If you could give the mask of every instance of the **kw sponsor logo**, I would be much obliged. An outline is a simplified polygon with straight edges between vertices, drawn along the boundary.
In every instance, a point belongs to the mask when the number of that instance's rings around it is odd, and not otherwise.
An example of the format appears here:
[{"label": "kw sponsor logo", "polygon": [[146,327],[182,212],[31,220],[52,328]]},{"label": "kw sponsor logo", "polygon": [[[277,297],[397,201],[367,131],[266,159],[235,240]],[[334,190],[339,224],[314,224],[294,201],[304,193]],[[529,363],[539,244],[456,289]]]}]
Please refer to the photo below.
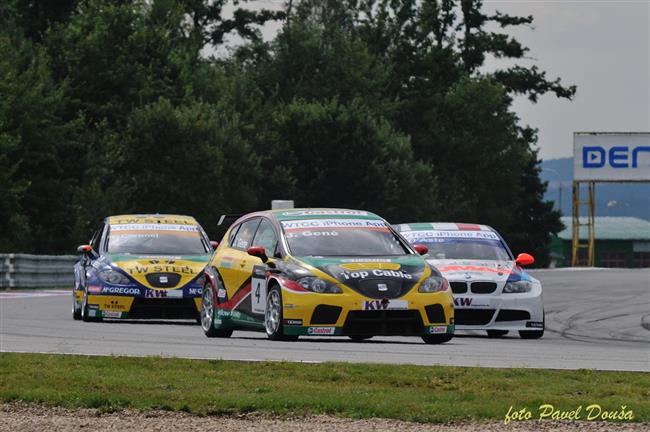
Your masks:
[{"label": "kw sponsor logo", "polygon": [[468,307],[472,305],[473,298],[461,297],[457,297],[455,298],[454,299],[454,305],[460,307]]}]

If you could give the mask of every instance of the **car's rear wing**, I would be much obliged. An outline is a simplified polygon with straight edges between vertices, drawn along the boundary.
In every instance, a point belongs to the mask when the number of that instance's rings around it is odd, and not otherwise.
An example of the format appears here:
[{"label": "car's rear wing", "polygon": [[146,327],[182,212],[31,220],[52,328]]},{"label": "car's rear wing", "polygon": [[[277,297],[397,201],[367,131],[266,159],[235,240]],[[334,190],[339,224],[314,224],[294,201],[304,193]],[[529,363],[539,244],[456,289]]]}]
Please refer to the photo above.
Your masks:
[{"label": "car's rear wing", "polygon": [[245,215],[243,214],[222,214],[219,219],[217,225],[221,226],[226,223],[230,224],[241,217]]}]

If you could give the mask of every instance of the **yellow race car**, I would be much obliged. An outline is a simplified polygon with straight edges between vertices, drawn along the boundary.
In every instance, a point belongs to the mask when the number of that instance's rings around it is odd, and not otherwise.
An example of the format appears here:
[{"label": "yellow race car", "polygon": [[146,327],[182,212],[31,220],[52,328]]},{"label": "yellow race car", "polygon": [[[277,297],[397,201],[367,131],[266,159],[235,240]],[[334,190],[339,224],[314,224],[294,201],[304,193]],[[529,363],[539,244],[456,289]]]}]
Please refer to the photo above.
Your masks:
[{"label": "yellow race car", "polygon": [[112,216],[105,219],[95,233],[90,244],[79,246],[80,259],[74,267],[75,281],[72,310],[73,319],[88,321],[97,321],[105,318],[116,319],[198,319],[204,278],[203,271],[210,258],[216,243],[210,241],[194,217],[156,214],[152,215],[130,215]]},{"label": "yellow race car", "polygon": [[207,337],[230,337],[234,329],[265,331],[270,340],[294,340],[301,336],[347,336],[356,341],[379,335],[420,336],[427,343],[442,343],[450,340],[454,333],[453,299],[446,279],[423,259],[426,247],[412,247],[381,217],[366,211],[334,209],[285,209],[252,213],[241,217],[229,228],[205,271],[206,276],[202,299],[201,324]]}]

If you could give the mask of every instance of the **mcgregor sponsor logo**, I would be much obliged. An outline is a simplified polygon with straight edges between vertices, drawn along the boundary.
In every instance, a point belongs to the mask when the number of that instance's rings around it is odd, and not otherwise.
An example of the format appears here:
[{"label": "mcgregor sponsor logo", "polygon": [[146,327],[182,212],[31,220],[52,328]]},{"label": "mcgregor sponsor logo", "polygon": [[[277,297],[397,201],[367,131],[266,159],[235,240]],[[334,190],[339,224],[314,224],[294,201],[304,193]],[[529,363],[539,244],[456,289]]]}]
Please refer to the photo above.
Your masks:
[{"label": "mcgregor sponsor logo", "polygon": [[140,293],[140,289],[138,288],[126,287],[114,287],[106,286],[102,288],[102,294],[110,294],[133,295],[139,295]]}]

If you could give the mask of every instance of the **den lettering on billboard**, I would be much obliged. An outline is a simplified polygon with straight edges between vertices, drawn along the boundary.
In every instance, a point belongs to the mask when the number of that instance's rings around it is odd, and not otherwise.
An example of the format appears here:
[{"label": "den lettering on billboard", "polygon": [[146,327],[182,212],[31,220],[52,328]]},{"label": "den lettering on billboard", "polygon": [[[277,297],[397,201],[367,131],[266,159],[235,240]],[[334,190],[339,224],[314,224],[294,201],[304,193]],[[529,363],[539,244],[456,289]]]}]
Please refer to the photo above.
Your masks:
[{"label": "den lettering on billboard", "polygon": [[574,181],[650,181],[650,133],[574,133]]}]

